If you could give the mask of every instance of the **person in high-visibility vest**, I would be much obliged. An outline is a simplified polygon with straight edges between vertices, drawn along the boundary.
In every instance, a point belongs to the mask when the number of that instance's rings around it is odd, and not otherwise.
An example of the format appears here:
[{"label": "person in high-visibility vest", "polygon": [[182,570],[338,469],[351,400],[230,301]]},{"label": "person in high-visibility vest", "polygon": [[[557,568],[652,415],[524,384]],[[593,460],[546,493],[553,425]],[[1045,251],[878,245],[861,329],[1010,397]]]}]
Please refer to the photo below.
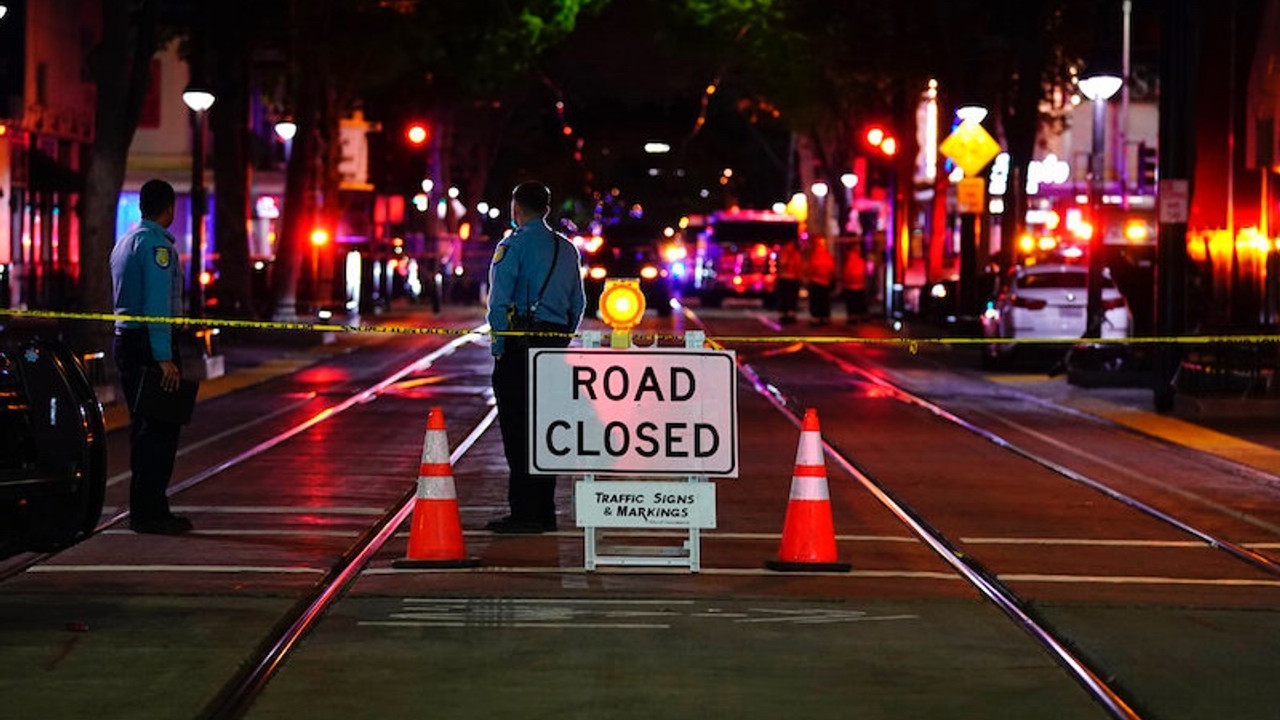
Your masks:
[{"label": "person in high-visibility vest", "polygon": [[799,291],[803,272],[803,258],[794,239],[785,240],[778,252],[775,288],[780,324],[790,324],[796,321]]},{"label": "person in high-visibility vest", "polygon": [[810,321],[813,326],[824,325],[829,322],[831,310],[830,304],[831,292],[835,282],[835,260],[827,245],[826,237],[817,236],[808,260],[808,289]]},{"label": "person in high-visibility vest", "polygon": [[861,322],[867,313],[867,299],[866,286],[867,266],[861,250],[862,239],[856,238],[848,244],[842,269],[841,282],[842,287],[841,292],[846,308],[846,322],[851,323]]}]

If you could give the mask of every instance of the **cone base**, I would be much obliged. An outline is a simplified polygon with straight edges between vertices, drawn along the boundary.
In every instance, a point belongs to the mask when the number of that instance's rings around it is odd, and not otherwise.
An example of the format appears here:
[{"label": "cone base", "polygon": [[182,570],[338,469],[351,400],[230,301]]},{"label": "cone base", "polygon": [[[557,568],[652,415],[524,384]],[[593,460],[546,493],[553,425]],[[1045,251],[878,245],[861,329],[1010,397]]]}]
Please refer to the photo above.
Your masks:
[{"label": "cone base", "polygon": [[852,568],[851,563],[829,562],[798,562],[778,560],[769,560],[765,562],[765,567],[770,570],[785,572],[850,572]]},{"label": "cone base", "polygon": [[479,558],[442,559],[436,560],[423,560],[405,558],[392,561],[392,567],[399,569],[441,569],[478,567],[481,563]]}]

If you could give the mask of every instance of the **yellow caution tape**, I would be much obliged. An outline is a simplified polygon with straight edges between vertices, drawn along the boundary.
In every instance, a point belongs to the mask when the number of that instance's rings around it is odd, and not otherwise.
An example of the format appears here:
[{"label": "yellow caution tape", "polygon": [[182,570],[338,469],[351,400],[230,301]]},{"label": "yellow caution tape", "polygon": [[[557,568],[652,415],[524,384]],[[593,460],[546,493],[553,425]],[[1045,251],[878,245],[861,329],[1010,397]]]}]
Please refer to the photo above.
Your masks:
[{"label": "yellow caution tape", "polygon": [[[978,337],[871,337],[844,335],[731,335],[708,337],[706,341],[714,347],[735,343],[902,345],[915,355],[923,345],[1066,345],[1085,344],[1108,345],[1190,345],[1272,343],[1280,342],[1280,334],[1235,334],[1056,339],[1038,338],[1005,339]],[[0,308],[0,315],[21,318],[115,322],[155,323],[187,326],[312,332],[405,334],[410,335],[456,335],[483,334],[499,336],[524,336],[565,337],[564,333],[540,331],[490,331],[482,334],[470,329],[415,326],[320,323],[211,318],[159,317],[80,312]],[[646,339],[683,341],[683,335],[633,332],[633,336]]]}]

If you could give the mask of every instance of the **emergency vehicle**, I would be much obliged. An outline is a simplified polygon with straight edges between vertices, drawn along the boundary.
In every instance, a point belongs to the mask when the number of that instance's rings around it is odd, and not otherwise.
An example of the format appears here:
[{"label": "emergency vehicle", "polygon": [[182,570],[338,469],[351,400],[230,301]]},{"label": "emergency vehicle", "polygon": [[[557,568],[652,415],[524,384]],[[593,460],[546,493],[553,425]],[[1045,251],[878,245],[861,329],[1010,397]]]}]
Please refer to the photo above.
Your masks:
[{"label": "emergency vehicle", "polygon": [[760,298],[771,304],[776,280],[778,250],[785,241],[799,239],[799,222],[791,216],[765,211],[736,209],[718,212],[688,223],[696,251],[692,281],[694,289],[704,307],[718,307],[728,297]]}]

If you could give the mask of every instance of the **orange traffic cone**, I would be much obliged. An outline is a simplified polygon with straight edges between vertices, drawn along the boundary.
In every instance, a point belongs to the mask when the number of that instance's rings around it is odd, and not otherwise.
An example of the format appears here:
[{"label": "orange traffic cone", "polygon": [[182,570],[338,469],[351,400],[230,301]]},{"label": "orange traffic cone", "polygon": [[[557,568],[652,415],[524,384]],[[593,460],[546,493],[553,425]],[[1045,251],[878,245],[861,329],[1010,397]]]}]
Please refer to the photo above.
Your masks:
[{"label": "orange traffic cone", "polygon": [[450,568],[473,567],[479,565],[479,559],[466,556],[450,459],[450,454],[443,412],[439,407],[433,407],[429,413],[417,485],[416,499],[413,511],[407,557],[392,563],[395,568]]},{"label": "orange traffic cone", "polygon": [[851,565],[837,561],[834,529],[817,411],[807,408],[799,441],[778,559],[766,561],[766,568],[778,571],[813,571],[846,572],[851,571]]}]

